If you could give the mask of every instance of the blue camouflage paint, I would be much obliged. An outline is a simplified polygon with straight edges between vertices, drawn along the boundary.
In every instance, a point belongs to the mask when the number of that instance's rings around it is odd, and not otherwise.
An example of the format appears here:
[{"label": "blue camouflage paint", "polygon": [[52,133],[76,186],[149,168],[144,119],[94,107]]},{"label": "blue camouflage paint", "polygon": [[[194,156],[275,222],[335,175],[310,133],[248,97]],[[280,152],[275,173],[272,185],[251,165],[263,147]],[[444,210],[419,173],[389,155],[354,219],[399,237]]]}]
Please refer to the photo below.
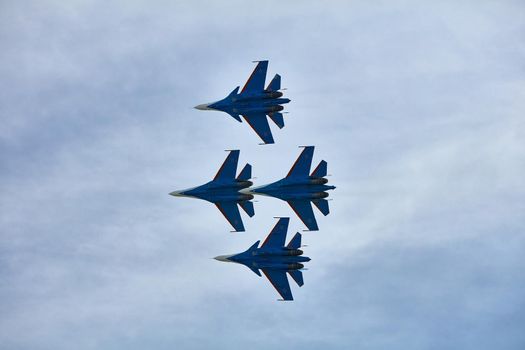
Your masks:
[{"label": "blue camouflage paint", "polygon": [[205,110],[216,110],[226,112],[239,122],[242,122],[241,115],[254,130],[265,144],[270,144],[275,143],[269,125],[267,117],[268,115],[279,128],[284,128],[284,119],[281,111],[285,108],[281,105],[291,102],[289,98],[282,98],[283,94],[281,91],[281,77],[277,73],[266,88],[264,88],[267,69],[268,65],[268,61],[260,61],[239,94],[239,86],[234,89],[228,96],[221,100],[213,103],[199,105],[194,108]]},{"label": "blue camouflage paint", "polygon": [[293,298],[286,274],[287,272],[300,287],[304,284],[303,278],[301,270],[304,266],[304,263],[310,261],[309,257],[302,256],[303,252],[300,248],[301,246],[301,233],[296,233],[287,246],[285,243],[289,222],[289,218],[280,218],[262,245],[258,248],[260,241],[256,241],[249,249],[241,253],[227,256],[219,256],[215,258],[220,261],[233,262],[242,264],[246,266],[256,274],[261,277],[260,269],[264,273],[270,282],[281,296],[283,300],[291,301]]},{"label": "blue camouflage paint", "polygon": [[236,178],[237,168],[240,150],[232,150],[218,171],[214,179],[200,186],[180,191],[171,192],[170,194],[174,196],[198,198],[215,204],[221,212],[234,228],[237,233],[245,230],[239,211],[237,204],[251,217],[255,214],[252,200],[254,195],[238,192],[241,190],[250,187],[253,183],[249,180],[251,177],[251,165],[247,164],[240,173]]},{"label": "blue camouflage paint", "polygon": [[328,203],[325,198],[329,196],[326,191],[335,189],[335,186],[327,185],[328,180],[324,177],[327,175],[327,164],[325,160],[321,161],[314,171],[309,176],[314,150],[314,146],[306,146],[294,164],[286,177],[273,183],[252,189],[245,193],[268,195],[288,202],[298,216],[308,228],[311,232],[319,229],[310,203],[311,201],[325,216],[329,214],[329,208]]}]

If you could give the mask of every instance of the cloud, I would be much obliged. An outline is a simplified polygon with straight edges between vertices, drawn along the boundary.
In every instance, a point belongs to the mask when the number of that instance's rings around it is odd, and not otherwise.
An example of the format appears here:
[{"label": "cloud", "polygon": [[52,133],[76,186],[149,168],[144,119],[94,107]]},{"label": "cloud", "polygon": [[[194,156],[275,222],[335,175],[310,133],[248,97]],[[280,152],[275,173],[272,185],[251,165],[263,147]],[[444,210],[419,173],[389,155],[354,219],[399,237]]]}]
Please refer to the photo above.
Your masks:
[{"label": "cloud", "polygon": [[[288,346],[292,348],[522,348],[523,281],[518,268],[523,251],[524,171],[523,138],[524,88],[521,3],[509,1],[492,4],[475,2],[426,4],[412,2],[305,4],[250,3],[120,2],[109,4],[79,2],[23,5],[4,3],[0,12],[0,118],[0,192],[0,341],[6,349],[183,348],[187,349]],[[263,197],[256,204],[256,217],[245,220],[246,234],[229,234],[229,226],[213,205],[198,200],[171,198],[167,193],[209,181],[225,157],[224,149],[241,148],[241,163],[251,162],[258,185],[277,179],[287,173],[303,144],[316,145],[315,161],[326,159],[334,186],[329,217],[316,214],[322,231],[304,234],[305,251],[310,258],[303,288],[293,285],[294,303],[279,303],[271,285],[242,266],[217,263],[212,256],[242,251],[269,232],[275,216],[291,215],[291,231],[304,229],[286,203]],[[247,78],[253,68],[251,59],[270,59],[269,74],[280,73],[291,100],[284,130],[273,129],[277,145],[261,147],[251,129],[224,114],[193,110],[194,105],[220,98]]]}]

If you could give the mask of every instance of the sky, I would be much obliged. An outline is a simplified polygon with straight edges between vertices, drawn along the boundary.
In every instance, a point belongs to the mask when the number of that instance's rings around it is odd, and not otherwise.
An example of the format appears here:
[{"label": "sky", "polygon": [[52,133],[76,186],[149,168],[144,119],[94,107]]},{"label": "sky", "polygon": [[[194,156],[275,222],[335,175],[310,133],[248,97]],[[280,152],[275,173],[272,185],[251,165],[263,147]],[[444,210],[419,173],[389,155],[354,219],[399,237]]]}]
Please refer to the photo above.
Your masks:
[{"label": "sky", "polygon": [[[268,349],[523,349],[525,345],[525,276],[522,269],[525,253],[525,4],[520,1],[290,1],[68,1],[5,1],[0,2],[0,338],[1,349]],[[299,145],[315,145],[314,165],[326,159],[331,177],[330,216],[315,213],[321,230],[303,234],[304,252],[310,258],[301,288],[290,282],[295,301],[282,303],[270,284],[241,265],[220,263],[213,256],[240,252],[268,234],[278,216],[291,216],[289,236],[305,228],[285,202],[266,197],[258,198],[253,219],[242,214],[247,232],[235,233],[212,203],[169,196],[169,192],[202,184],[212,178],[226,156],[225,149],[241,149],[239,168],[249,161],[258,186],[284,177],[300,152]],[[252,130],[224,113],[194,110],[194,105],[218,100],[246,81],[257,60],[269,59],[269,77],[279,73],[291,103],[286,106],[285,129],[271,126],[277,144],[262,146]]]}]

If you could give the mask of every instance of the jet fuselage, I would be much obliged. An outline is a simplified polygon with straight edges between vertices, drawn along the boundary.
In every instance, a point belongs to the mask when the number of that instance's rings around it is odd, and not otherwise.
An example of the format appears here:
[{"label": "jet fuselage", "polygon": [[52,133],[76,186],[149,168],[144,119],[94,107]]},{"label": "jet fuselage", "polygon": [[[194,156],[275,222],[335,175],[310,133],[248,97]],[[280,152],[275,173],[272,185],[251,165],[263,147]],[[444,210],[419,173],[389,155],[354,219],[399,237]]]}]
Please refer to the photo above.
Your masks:
[{"label": "jet fuselage", "polygon": [[259,276],[262,276],[260,270],[265,274],[268,279],[284,300],[293,300],[293,298],[288,281],[287,274],[292,277],[298,286],[302,286],[304,283],[301,269],[304,267],[304,263],[310,261],[309,257],[302,256],[301,243],[302,237],[300,233],[296,233],[292,239],[285,246],[287,232],[289,224],[289,218],[279,218],[279,220],[259,248],[260,241],[255,242],[252,246],[242,253],[230,255],[224,255],[215,257],[216,260],[227,262],[232,262],[243,264]]},{"label": "jet fuselage", "polygon": [[270,269],[290,271],[293,270],[301,269],[305,266],[302,263],[310,261],[309,257],[302,256],[303,251],[299,249],[291,249],[284,247],[283,248],[265,249],[261,248],[226,257],[227,260],[245,265],[251,268],[262,269]]},{"label": "jet fuselage", "polygon": [[320,199],[328,197],[330,195],[325,191],[335,189],[336,186],[326,185],[328,179],[322,178],[311,178],[303,180],[285,178],[271,184],[252,189],[249,192],[266,195],[278,198],[282,200],[305,199]]},{"label": "jet fuselage", "polygon": [[246,193],[241,193],[238,191],[249,187],[253,184],[251,181],[243,180],[235,180],[234,182],[224,183],[215,181],[211,181],[201,186],[181,191],[176,191],[171,193],[172,195],[177,196],[192,197],[202,199],[214,203],[224,201],[244,201],[254,199],[253,195]]},{"label": "jet fuselage", "polygon": [[272,144],[275,142],[269,124],[267,116],[281,129],[285,126],[283,116],[280,112],[284,109],[283,105],[291,101],[287,98],[283,98],[283,93],[281,87],[281,76],[277,73],[266,87],[265,83],[268,64],[268,60],[261,60],[257,65],[242,89],[238,86],[227,96],[219,101],[211,103],[198,105],[194,108],[201,110],[215,110],[227,113],[237,121],[242,123],[241,115],[263,142],[265,144]]},{"label": "jet fuselage", "polygon": [[[206,108],[225,112],[229,114],[234,114],[239,115],[259,113],[269,113],[278,112],[284,109],[282,105],[290,102],[290,99],[286,98],[275,98],[270,94],[244,96],[242,94],[232,97],[228,97],[220,101],[209,104]],[[283,95],[279,92],[274,92],[277,93]]]}]

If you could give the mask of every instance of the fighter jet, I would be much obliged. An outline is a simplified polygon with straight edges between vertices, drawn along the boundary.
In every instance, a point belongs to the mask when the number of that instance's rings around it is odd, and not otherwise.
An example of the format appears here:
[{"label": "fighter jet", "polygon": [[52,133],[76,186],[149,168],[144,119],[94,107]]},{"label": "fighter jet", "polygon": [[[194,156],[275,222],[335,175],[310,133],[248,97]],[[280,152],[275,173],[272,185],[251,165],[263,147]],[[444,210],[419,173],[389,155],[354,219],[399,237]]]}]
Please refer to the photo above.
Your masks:
[{"label": "fighter jet", "polygon": [[291,301],[293,298],[286,274],[287,272],[300,287],[304,284],[301,270],[304,266],[304,262],[310,261],[310,258],[302,256],[303,251],[299,249],[301,246],[301,234],[297,232],[290,242],[285,247],[285,243],[289,222],[289,218],[280,218],[275,226],[261,246],[258,249],[259,240],[243,253],[231,255],[226,255],[215,257],[216,260],[227,262],[233,262],[242,264],[246,266],[259,276],[261,277],[260,268],[274,287],[281,296],[282,300]]},{"label": "fighter jet", "polygon": [[201,110],[216,110],[226,112],[239,122],[242,122],[240,115],[242,115],[247,122],[264,142],[264,144],[272,144],[274,141],[266,115],[268,115],[279,128],[284,128],[284,121],[282,113],[279,112],[285,108],[281,105],[291,102],[289,98],[280,98],[284,95],[281,91],[281,79],[280,75],[276,74],[268,86],[264,89],[268,62],[269,61],[256,61],[258,64],[243,88],[239,94],[239,85],[225,98],[219,101],[211,103],[198,105],[194,108]]},{"label": "fighter jet", "polygon": [[182,197],[192,197],[205,200],[215,204],[221,212],[233,227],[236,232],[245,231],[244,227],[237,204],[251,217],[255,215],[253,204],[250,200],[253,199],[253,195],[239,192],[241,190],[250,187],[253,183],[249,180],[251,177],[251,164],[246,164],[240,174],[236,177],[237,168],[240,150],[231,150],[229,154],[212,181],[200,186],[180,191],[171,192],[170,195]]},{"label": "fighter jet", "polygon": [[327,174],[327,162],[322,160],[313,172],[309,176],[314,149],[314,146],[304,146],[304,149],[285,178],[270,184],[251,189],[242,190],[241,192],[248,194],[258,194],[271,196],[288,202],[291,207],[307,227],[311,231],[318,231],[318,226],[310,202],[312,202],[325,216],[329,214],[329,208],[328,201],[324,198],[328,197],[327,190],[335,189],[335,186],[325,185],[329,181],[325,178]]}]

